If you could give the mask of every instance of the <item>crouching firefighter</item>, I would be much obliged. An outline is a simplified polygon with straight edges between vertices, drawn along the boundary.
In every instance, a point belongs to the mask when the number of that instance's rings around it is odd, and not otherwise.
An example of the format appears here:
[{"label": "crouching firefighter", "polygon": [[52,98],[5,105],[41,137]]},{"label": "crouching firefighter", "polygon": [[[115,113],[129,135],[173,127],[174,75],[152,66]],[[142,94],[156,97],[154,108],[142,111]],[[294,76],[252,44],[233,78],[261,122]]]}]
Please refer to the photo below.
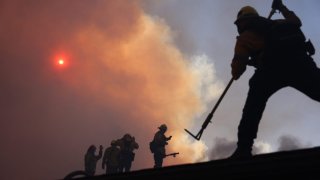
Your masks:
[{"label": "crouching firefighter", "polygon": [[312,99],[320,102],[320,71],[311,57],[315,52],[313,47],[310,41],[306,42],[306,39],[300,28],[302,24],[299,18],[283,4],[281,0],[274,0],[272,4],[272,8],[281,12],[285,19],[272,20],[259,16],[258,12],[251,6],[247,6],[240,9],[235,22],[239,33],[235,46],[234,55],[231,65],[232,69],[231,73],[235,81],[245,72],[247,65],[253,65],[256,69],[249,82],[249,90],[238,129],[238,135],[237,148],[230,158],[248,158],[252,156],[251,152],[254,140],[257,136],[258,128],[261,119],[268,99],[277,91],[285,87],[291,87],[303,93]]}]

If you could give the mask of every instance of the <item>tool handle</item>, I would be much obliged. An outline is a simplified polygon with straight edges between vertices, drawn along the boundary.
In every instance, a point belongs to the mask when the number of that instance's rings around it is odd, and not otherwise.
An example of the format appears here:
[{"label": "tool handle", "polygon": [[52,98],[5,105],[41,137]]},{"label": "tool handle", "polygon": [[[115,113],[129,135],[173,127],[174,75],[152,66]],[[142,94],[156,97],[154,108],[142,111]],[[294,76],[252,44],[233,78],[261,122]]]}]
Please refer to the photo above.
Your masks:
[{"label": "tool handle", "polygon": [[225,89],[215,105],[211,112],[210,112],[202,126],[202,131],[206,128],[211,121],[212,118],[214,113],[218,107],[224,97],[226,93],[230,87],[231,85],[234,80],[232,77]]},{"label": "tool handle", "polygon": [[216,104],[212,110],[210,114],[212,114],[213,115],[220,103],[224,97],[226,93],[230,87],[234,80],[235,79],[231,78],[228,84],[220,97]]}]

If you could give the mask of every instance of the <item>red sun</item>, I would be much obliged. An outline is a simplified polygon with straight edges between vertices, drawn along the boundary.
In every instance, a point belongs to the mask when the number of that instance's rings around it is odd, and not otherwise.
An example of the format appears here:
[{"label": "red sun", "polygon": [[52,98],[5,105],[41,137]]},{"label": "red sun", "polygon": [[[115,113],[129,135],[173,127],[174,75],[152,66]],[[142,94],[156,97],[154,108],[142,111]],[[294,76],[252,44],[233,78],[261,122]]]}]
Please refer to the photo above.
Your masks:
[{"label": "red sun", "polygon": [[69,59],[70,61],[70,57],[68,56],[64,53],[60,53],[56,55],[55,55],[53,59],[52,60],[53,65],[54,63],[55,68],[62,70],[67,69],[65,68],[69,68],[70,63]]},{"label": "red sun", "polygon": [[64,60],[63,59],[59,59],[58,62],[59,65],[64,65]]}]

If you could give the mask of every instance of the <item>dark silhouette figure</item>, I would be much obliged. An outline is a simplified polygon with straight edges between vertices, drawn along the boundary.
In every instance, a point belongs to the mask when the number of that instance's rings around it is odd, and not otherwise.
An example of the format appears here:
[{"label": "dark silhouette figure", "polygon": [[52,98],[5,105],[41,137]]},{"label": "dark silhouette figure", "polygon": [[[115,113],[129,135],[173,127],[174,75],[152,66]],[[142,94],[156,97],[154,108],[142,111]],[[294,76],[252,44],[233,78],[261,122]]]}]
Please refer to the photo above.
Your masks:
[{"label": "dark silhouette figure", "polygon": [[232,76],[236,81],[246,69],[246,65],[253,65],[256,69],[254,74],[249,81],[249,90],[238,129],[238,137],[237,148],[230,158],[247,158],[252,156],[251,152],[254,141],[257,135],[258,126],[267,102],[270,96],[279,90],[285,87],[293,87],[316,101],[320,102],[320,71],[311,57],[314,53],[314,49],[310,41],[307,42],[300,28],[302,24],[299,18],[283,4],[281,0],[274,0],[272,4],[272,8],[281,12],[285,19],[277,20],[271,20],[260,16],[255,9],[249,6],[243,7],[239,12],[235,23],[238,29],[239,35],[235,47],[235,51],[231,66],[232,68]]},{"label": "dark silhouette figure", "polygon": [[95,155],[96,150],[96,146],[92,145],[91,145],[88,149],[85,155],[85,172],[90,176],[94,176],[96,169],[96,165],[98,160],[101,159],[102,155],[103,146],[100,145],[99,150],[99,154],[97,155]]},{"label": "dark silhouette figure", "polygon": [[116,142],[114,139],[111,143],[111,146],[106,149],[103,156],[102,163],[102,169],[104,169],[106,165],[106,173],[106,174],[117,173],[119,172],[120,156],[120,149],[117,147]]},{"label": "dark silhouette figure", "polygon": [[154,161],[155,163],[154,168],[161,168],[163,163],[163,159],[166,157],[166,153],[165,146],[168,145],[168,141],[172,138],[172,136],[168,137],[165,136],[165,132],[167,131],[167,126],[164,124],[162,124],[159,128],[158,126],[159,132],[158,130],[154,136],[154,138],[150,145],[152,146],[151,148],[154,155]]},{"label": "dark silhouette figure", "polygon": [[138,143],[136,142],[134,137],[129,134],[125,134],[122,138],[117,140],[115,143],[116,145],[120,146],[120,157],[119,172],[129,172],[130,170],[135,157],[134,149],[138,149],[139,147]]}]

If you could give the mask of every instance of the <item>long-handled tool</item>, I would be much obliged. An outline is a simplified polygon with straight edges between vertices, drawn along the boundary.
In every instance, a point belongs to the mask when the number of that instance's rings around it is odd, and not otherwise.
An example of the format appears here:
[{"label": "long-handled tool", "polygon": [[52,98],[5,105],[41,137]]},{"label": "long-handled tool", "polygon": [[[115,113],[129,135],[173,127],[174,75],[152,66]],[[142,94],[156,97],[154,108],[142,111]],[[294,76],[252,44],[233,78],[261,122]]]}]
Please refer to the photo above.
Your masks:
[{"label": "long-handled tool", "polygon": [[273,7],[269,14],[268,19],[272,19],[270,18],[276,13],[276,9],[273,9]]},{"label": "long-handled tool", "polygon": [[186,129],[184,130],[189,134],[194,138],[197,140],[201,140],[200,139],[204,130],[208,125],[210,123],[214,113],[222,100],[232,83],[234,79],[232,78],[229,82],[219,99],[214,107],[207,117],[203,124],[201,129],[200,130],[197,135],[193,135],[191,132]]},{"label": "long-handled tool", "polygon": [[175,152],[175,153],[166,154],[165,157],[171,156],[176,157],[177,154],[178,156],[179,152]]},{"label": "long-handled tool", "polygon": [[277,9],[282,6],[284,6],[282,2],[282,0],[273,0],[272,4],[271,8],[272,6],[272,8],[267,19],[271,19],[271,17],[275,14]]}]

